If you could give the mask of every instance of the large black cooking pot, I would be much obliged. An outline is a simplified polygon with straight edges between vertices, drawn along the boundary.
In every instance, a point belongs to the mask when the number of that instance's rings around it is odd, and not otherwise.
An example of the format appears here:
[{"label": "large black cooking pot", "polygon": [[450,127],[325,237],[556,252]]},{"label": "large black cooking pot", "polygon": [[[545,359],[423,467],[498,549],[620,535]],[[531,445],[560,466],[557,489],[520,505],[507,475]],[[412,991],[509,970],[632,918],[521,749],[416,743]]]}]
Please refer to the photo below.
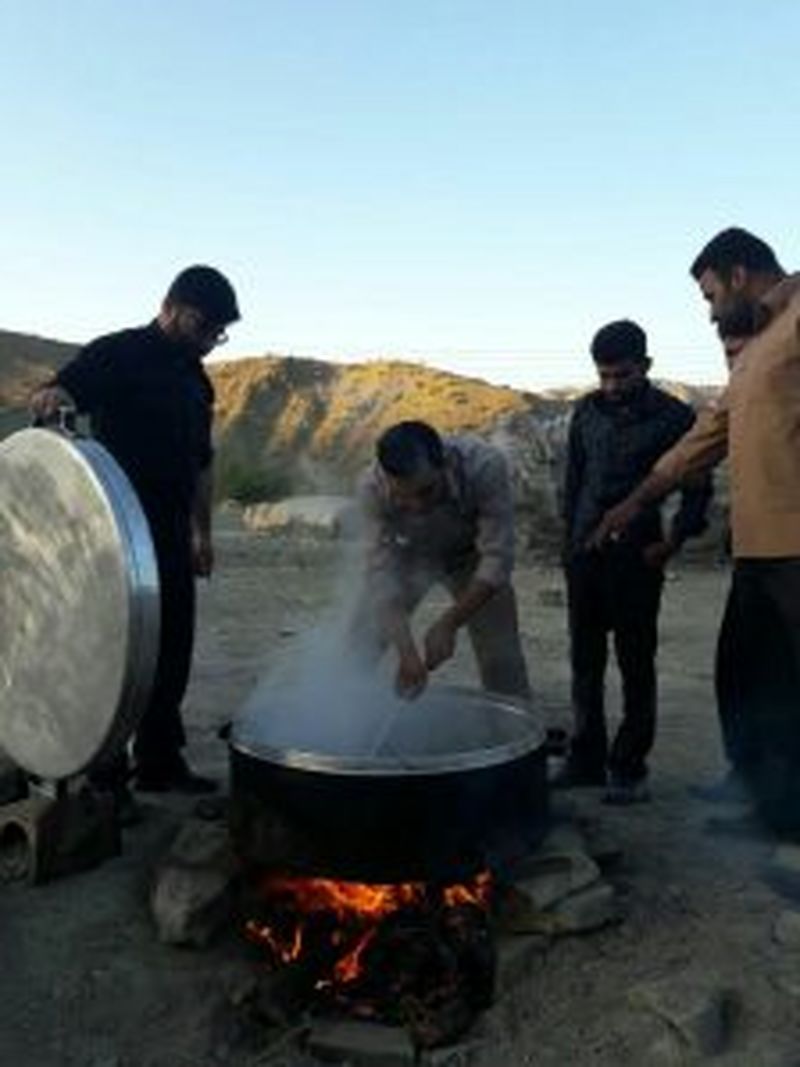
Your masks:
[{"label": "large black cooking pot", "polygon": [[234,725],[231,738],[231,830],[235,846],[246,863],[283,872],[371,882],[419,880],[458,881],[488,866],[501,869],[535,846],[546,826],[547,800],[544,731],[537,717],[508,699],[452,687],[432,688],[421,700],[376,712],[366,725],[362,714],[356,729],[327,720],[324,705],[317,712],[319,744],[309,738],[316,730],[293,713],[291,693],[263,695]]}]

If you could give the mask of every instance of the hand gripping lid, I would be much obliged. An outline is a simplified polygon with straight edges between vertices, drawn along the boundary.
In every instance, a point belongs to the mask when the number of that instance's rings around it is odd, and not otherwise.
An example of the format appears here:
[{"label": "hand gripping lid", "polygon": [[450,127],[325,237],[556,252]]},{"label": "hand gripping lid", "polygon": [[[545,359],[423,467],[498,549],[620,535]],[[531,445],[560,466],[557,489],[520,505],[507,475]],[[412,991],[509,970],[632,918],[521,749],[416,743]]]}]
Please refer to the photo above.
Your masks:
[{"label": "hand gripping lid", "polygon": [[59,780],[78,774],[119,748],[134,730],[149,698],[158,652],[160,607],[157,563],[147,521],[128,478],[110,454],[98,443],[43,428],[21,430],[0,443],[0,745],[21,768],[38,777]]}]

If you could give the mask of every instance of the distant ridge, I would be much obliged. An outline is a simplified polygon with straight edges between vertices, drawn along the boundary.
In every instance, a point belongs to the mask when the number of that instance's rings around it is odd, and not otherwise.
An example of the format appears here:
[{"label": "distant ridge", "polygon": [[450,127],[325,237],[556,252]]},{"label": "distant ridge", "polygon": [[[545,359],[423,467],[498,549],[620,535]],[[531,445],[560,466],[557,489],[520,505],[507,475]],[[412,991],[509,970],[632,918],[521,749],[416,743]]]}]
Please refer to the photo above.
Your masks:
[{"label": "distant ridge", "polygon": [[[385,427],[401,419],[416,418],[427,420],[445,433],[472,432],[493,440],[505,450],[513,466],[518,506],[536,515],[537,523],[552,532],[557,526],[557,500],[569,415],[582,389],[549,390],[537,393],[494,384],[427,366],[398,360],[345,363],[278,355],[268,355],[207,364],[216,390],[217,494],[245,501],[275,498],[295,493],[349,491],[356,475],[372,455],[375,439]],[[0,330],[0,437],[26,423],[29,393],[75,353],[76,345]],[[720,390],[666,382],[663,387],[697,405],[707,404]]]}]

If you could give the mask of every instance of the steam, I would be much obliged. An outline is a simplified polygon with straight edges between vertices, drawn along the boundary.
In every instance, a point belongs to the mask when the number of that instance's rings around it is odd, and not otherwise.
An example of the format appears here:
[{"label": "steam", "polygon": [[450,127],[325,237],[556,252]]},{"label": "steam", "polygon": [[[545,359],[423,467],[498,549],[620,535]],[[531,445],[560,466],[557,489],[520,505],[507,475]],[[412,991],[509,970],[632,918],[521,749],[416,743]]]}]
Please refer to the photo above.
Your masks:
[{"label": "steam", "polygon": [[377,754],[389,744],[389,735],[396,720],[409,706],[394,694],[391,675],[392,655],[386,655],[378,665],[367,664],[354,652],[351,631],[357,601],[363,590],[361,548],[359,541],[343,543],[337,583],[329,610],[322,619],[295,644],[257,685],[236,719],[234,730],[238,740],[277,748],[350,756],[369,756]]}]

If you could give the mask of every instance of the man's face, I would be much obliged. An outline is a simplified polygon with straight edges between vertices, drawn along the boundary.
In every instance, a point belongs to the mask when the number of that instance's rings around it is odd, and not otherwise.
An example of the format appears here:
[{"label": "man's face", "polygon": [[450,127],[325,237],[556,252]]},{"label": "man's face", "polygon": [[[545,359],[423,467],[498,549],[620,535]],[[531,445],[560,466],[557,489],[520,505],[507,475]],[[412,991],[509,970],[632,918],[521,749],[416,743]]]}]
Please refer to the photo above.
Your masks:
[{"label": "man's face", "polygon": [[729,281],[725,281],[713,270],[707,269],[699,276],[698,283],[703,297],[709,305],[709,315],[712,322],[717,323],[722,319],[741,313],[751,307],[755,301],[748,291],[748,274],[744,267],[734,267]]},{"label": "man's face", "polygon": [[176,304],[165,308],[170,335],[173,340],[203,357],[228,340],[225,324],[214,320],[201,310],[190,305]]},{"label": "man's face", "polygon": [[612,363],[595,362],[600,388],[604,398],[613,403],[623,403],[636,395],[646,384],[649,361],[631,360],[624,360]]},{"label": "man's face", "polygon": [[444,471],[426,464],[423,468],[412,476],[400,477],[386,474],[387,482],[392,503],[401,511],[416,515],[428,513],[442,500],[445,490],[445,478]]}]

